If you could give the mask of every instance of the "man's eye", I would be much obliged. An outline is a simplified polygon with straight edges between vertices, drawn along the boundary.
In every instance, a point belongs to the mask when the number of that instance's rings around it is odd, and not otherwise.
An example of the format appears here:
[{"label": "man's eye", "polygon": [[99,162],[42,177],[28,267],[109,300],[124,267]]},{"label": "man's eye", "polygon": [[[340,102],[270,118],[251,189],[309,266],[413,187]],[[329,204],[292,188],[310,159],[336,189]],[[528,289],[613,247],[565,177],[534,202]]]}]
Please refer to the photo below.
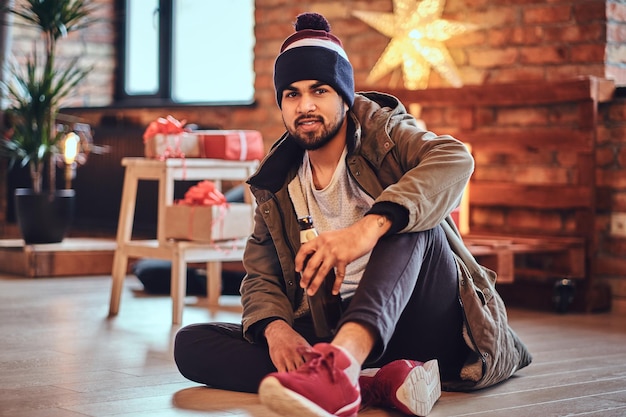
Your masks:
[{"label": "man's eye", "polygon": [[289,92],[284,95],[285,98],[292,98],[296,96],[296,93],[294,92]]},{"label": "man's eye", "polygon": [[324,88],[319,88],[315,90],[316,94],[320,95],[326,93],[328,90]]}]

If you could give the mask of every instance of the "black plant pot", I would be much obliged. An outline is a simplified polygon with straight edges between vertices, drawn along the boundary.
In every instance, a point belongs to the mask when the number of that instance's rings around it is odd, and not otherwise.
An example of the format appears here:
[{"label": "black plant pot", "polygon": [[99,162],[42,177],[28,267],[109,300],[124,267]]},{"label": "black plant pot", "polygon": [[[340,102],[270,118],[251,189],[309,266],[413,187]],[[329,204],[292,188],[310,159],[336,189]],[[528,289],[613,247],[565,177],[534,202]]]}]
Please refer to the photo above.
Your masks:
[{"label": "black plant pot", "polygon": [[69,231],[74,216],[75,200],[75,191],[71,189],[57,190],[53,193],[45,191],[40,194],[35,194],[32,189],[17,188],[15,192],[15,205],[17,222],[23,238],[26,244],[58,243],[62,241]]}]

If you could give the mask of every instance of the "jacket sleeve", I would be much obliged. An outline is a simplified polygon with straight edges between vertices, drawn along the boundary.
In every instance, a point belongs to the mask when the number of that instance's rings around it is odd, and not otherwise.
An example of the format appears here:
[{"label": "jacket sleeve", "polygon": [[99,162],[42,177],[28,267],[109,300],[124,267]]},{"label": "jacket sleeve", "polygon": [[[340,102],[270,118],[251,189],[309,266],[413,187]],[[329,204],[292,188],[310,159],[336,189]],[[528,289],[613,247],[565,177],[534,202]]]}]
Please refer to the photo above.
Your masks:
[{"label": "jacket sleeve", "polygon": [[253,233],[248,239],[244,253],[243,262],[247,273],[241,285],[241,300],[243,308],[242,321],[244,337],[251,342],[259,342],[262,331],[254,324],[261,323],[267,323],[268,318],[282,319],[291,325],[294,319],[292,304],[286,294],[286,285],[295,286],[295,277],[293,271],[288,278],[283,275],[274,239],[271,235],[265,222],[278,214],[271,201],[257,204],[255,215],[255,224]]},{"label": "jacket sleeve", "polygon": [[400,205],[408,211],[408,221],[402,232],[413,232],[431,229],[439,224],[459,205],[463,193],[474,169],[474,161],[466,146],[461,142],[448,135],[438,136],[431,132],[426,132],[417,127],[413,118],[407,115],[391,128],[389,136],[393,144],[386,158],[394,158],[403,173],[398,181],[387,186],[376,200],[376,203],[389,202]]}]

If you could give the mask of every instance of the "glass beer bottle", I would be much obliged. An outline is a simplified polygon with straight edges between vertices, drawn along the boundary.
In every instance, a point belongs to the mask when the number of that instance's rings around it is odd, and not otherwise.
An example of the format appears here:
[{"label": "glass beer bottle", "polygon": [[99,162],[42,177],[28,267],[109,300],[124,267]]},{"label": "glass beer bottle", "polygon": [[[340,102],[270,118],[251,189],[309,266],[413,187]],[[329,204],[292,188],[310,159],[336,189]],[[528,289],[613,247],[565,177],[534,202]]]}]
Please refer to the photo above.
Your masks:
[{"label": "glass beer bottle", "polygon": [[[332,336],[335,332],[338,323],[342,313],[341,295],[332,295],[332,289],[335,279],[335,272],[333,267],[326,276],[324,281],[313,296],[307,296],[309,307],[311,313],[316,335],[323,338]],[[300,227],[300,237],[301,243],[305,243],[318,235],[310,215],[297,220]],[[308,259],[305,262],[305,266]]]}]

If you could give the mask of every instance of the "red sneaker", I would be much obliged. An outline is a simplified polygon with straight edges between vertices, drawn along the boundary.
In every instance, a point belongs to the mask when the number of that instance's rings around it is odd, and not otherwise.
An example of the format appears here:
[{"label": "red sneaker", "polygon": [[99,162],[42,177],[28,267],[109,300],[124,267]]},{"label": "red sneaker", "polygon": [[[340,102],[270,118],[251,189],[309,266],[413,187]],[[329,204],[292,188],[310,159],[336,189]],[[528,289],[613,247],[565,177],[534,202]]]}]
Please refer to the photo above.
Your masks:
[{"label": "red sneaker", "polygon": [[411,360],[396,360],[373,372],[363,371],[359,379],[363,395],[363,406],[382,406],[394,408],[408,415],[427,416],[442,393],[437,359],[425,363]]},{"label": "red sneaker", "polygon": [[333,416],[350,417],[356,417],[360,406],[361,399],[358,383],[354,385],[344,371],[351,365],[351,359],[339,349],[329,344],[321,343],[315,345],[312,350],[304,352],[306,362],[296,370],[291,372],[279,372],[271,373],[262,380],[259,389],[260,402],[283,416],[314,417],[329,417]]}]

